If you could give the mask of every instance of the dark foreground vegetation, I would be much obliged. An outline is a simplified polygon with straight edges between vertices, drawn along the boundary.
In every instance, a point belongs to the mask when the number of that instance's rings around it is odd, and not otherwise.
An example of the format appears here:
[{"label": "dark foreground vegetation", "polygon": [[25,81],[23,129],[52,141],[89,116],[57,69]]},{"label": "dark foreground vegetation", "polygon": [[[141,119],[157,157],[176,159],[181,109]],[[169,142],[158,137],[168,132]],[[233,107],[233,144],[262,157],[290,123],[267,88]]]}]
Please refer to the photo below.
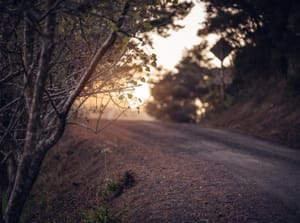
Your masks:
[{"label": "dark foreground vegetation", "polygon": [[[129,0],[103,1],[89,0],[85,1],[69,0],[34,0],[28,1],[0,0],[0,223],[15,223],[19,222],[24,205],[37,178],[45,157],[62,136],[66,127],[71,121],[74,125],[74,119],[85,101],[92,96],[117,101],[123,101],[127,109],[126,100],[132,97],[127,91],[137,85],[137,74],[149,70],[150,64],[155,65],[156,55],[149,55],[142,50],[141,46],[152,43],[147,36],[147,31],[153,31],[161,35],[168,35],[168,30],[180,28],[174,22],[177,18],[181,19],[188,13],[193,3],[173,1],[150,1]],[[98,113],[100,119],[106,104],[95,104],[93,110]]]}]

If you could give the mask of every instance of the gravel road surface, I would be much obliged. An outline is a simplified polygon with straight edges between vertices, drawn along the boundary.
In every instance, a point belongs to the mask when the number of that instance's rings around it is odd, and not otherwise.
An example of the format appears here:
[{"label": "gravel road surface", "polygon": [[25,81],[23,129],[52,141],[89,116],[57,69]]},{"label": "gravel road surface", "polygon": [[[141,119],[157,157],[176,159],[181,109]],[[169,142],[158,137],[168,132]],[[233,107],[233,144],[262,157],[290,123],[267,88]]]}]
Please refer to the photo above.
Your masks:
[{"label": "gravel road surface", "polygon": [[239,134],[221,130],[204,128],[198,125],[135,121],[118,121],[104,130],[101,135],[105,139],[109,139],[110,143],[122,147],[118,167],[133,170],[136,174],[138,182],[133,188],[129,189],[119,198],[114,201],[116,206],[122,210],[126,210],[125,222],[178,222],[182,223],[223,222],[235,222],[239,223],[246,222],[300,222],[300,151]]}]

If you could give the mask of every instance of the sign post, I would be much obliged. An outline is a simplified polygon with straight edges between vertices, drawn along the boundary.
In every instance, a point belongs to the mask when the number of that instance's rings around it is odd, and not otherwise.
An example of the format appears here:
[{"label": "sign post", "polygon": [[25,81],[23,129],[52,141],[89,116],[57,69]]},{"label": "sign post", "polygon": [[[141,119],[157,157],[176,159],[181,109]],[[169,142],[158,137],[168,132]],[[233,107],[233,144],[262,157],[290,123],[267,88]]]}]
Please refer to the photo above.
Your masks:
[{"label": "sign post", "polygon": [[224,67],[223,63],[224,59],[228,56],[233,49],[229,44],[224,38],[221,38],[211,49],[210,51],[221,61],[221,68],[220,87],[220,99],[223,104],[224,100],[224,84],[225,86],[224,79]]}]

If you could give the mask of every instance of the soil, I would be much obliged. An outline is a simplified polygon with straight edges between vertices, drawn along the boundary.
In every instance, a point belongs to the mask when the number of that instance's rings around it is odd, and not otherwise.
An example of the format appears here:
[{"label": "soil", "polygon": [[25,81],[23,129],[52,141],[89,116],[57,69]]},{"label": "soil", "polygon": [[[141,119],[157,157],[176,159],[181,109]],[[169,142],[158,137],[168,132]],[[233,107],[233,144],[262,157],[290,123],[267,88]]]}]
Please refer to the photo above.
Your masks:
[{"label": "soil", "polygon": [[[69,126],[60,142],[48,155],[34,189],[24,217],[29,222],[62,222],[66,223],[83,222],[87,213],[100,207],[111,207],[114,222],[137,223],[197,223],[230,222],[234,223],[293,222],[299,222],[300,216],[297,189],[300,181],[299,170],[300,161],[291,157],[281,158],[281,155],[272,156],[266,155],[266,151],[254,152],[250,154],[244,147],[224,142],[231,137],[235,137],[237,142],[245,140],[236,135],[226,135],[220,136],[224,133],[212,130],[208,133],[199,126],[146,122],[117,122],[97,135],[81,127]],[[103,192],[106,178],[110,178],[118,182],[128,170],[132,174],[135,180],[132,186],[124,188],[119,196],[104,197]],[[291,195],[284,195],[283,199],[264,184],[267,183],[281,189],[281,177],[289,177],[290,182],[284,192],[290,191]],[[272,172],[267,172],[273,163],[284,172],[276,171],[280,180],[271,178],[265,181],[266,176],[273,177]],[[252,145],[263,145],[267,148],[273,148],[273,145],[263,144],[251,138]],[[252,165],[251,172],[246,168],[249,161]],[[103,149],[111,151],[111,153],[103,153]],[[223,159],[226,155],[231,154],[227,160]],[[261,171],[262,166],[266,166],[265,172]],[[233,161],[237,155],[239,162]],[[256,153],[260,154],[258,158],[254,158]]]}]

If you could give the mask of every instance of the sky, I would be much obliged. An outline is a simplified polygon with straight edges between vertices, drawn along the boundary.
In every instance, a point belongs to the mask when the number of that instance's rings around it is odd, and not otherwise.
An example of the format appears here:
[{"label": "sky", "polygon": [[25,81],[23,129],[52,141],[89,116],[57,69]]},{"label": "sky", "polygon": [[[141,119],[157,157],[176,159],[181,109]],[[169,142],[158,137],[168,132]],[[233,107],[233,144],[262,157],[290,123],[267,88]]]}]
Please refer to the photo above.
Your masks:
[{"label": "sky", "polygon": [[201,26],[201,24],[205,19],[205,11],[203,3],[199,3],[195,2],[195,6],[194,6],[189,14],[183,20],[178,22],[178,24],[186,26],[185,27],[176,31],[172,32],[170,36],[166,38],[157,35],[153,35],[153,51],[157,56],[157,64],[162,66],[166,69],[173,70],[175,66],[180,60],[182,58],[182,54],[185,50],[190,48],[194,45],[201,43],[201,38],[197,36],[197,32]]}]

